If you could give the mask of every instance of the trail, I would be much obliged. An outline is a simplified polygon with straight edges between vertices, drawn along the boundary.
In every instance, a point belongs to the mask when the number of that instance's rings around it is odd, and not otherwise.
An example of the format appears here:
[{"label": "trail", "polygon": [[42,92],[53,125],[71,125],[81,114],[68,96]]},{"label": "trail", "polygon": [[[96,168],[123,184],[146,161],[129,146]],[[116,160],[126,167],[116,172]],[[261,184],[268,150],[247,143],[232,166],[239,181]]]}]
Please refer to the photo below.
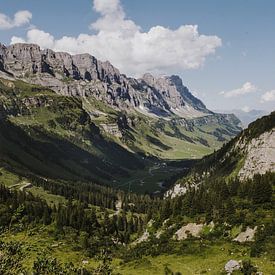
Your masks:
[{"label": "trail", "polygon": [[9,189],[12,189],[20,186],[19,190],[21,191],[25,191],[23,190],[32,186],[32,184],[28,182],[24,182],[24,181],[20,183],[19,183],[9,186]]},{"label": "trail", "polygon": [[32,184],[30,183],[26,183],[26,184],[20,187],[20,191],[25,191],[23,190],[32,186]]}]

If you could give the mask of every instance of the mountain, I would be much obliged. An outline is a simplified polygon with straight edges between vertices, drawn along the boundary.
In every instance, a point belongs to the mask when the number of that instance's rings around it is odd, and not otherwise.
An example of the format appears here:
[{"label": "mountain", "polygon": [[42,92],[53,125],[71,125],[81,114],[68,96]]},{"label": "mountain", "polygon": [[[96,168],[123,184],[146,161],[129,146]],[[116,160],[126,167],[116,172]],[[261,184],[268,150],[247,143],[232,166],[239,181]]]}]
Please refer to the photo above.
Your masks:
[{"label": "mountain", "polygon": [[222,178],[228,180],[236,178],[240,181],[245,181],[253,178],[257,175],[262,175],[275,172],[275,112],[272,113],[257,120],[249,124],[247,128],[220,149],[212,154],[203,158],[199,162],[193,169],[187,177],[180,180],[178,182],[167,194],[174,196],[186,192],[186,184],[196,185],[200,184],[209,178]]},{"label": "mountain", "polygon": [[33,84],[37,84],[48,87],[60,94],[64,95],[88,97],[92,96],[112,106],[116,109],[125,109],[134,108],[149,115],[154,115],[165,117],[180,113],[182,117],[197,117],[204,116],[211,113],[200,100],[194,97],[182,83],[181,79],[177,76],[165,77],[157,79],[147,73],[142,79],[129,78],[122,74],[108,62],[101,62],[94,57],[88,54],[80,54],[72,56],[66,53],[55,52],[51,50],[41,50],[38,45],[28,44],[16,44],[7,47],[0,45],[0,69],[5,72],[17,78],[24,79]]},{"label": "mountain", "polygon": [[60,96],[45,87],[30,85],[20,81],[2,80],[0,82],[0,156],[1,166],[25,176],[33,174],[49,178],[77,180],[98,181],[105,183],[121,176],[127,177],[131,170],[141,169],[145,166],[138,157],[116,143],[106,139],[100,134],[100,130],[90,119],[89,115],[83,110],[81,101],[77,98]]},{"label": "mountain", "polygon": [[[35,44],[16,44],[7,47],[0,44],[0,107],[2,131],[2,160],[6,166],[23,174],[36,174],[43,177],[61,178],[63,180],[91,180],[95,182],[114,185],[119,184],[128,189],[144,192],[144,189],[151,192],[161,189],[159,181],[173,176],[179,172],[179,167],[165,167],[160,163],[168,160],[191,159],[202,157],[221,147],[223,143],[240,132],[240,122],[234,115],[213,113],[183,85],[182,80],[177,76],[169,76],[155,77],[147,73],[140,79],[131,78],[122,74],[108,62],[102,62],[88,54],[72,55],[47,49],[43,50]],[[152,174],[151,169],[157,171]]]},{"label": "mountain", "polygon": [[258,110],[254,109],[247,111],[245,111],[241,109],[234,109],[232,110],[227,110],[225,111],[217,110],[217,112],[224,113],[231,113],[235,115],[236,115],[237,118],[239,118],[243,126],[246,127],[252,122],[261,117],[268,114],[268,112],[263,110]]},{"label": "mountain", "polygon": [[[258,120],[240,133],[239,120],[234,115],[213,113],[185,87],[178,76],[155,77],[147,73],[140,79],[129,78],[123,75],[108,62],[101,62],[88,55],[75,56],[41,49],[35,45],[18,44],[9,47],[1,46],[0,63],[0,273],[5,274],[135,274],[173,274],[172,268],[187,274],[220,274],[223,269],[237,265],[245,275],[258,270],[272,275],[274,256],[274,204],[272,200],[274,185],[274,113]],[[170,183],[176,181],[176,185],[162,199],[162,193]],[[250,257],[256,264],[256,268],[251,264]],[[232,140],[219,149],[228,139]]]}]

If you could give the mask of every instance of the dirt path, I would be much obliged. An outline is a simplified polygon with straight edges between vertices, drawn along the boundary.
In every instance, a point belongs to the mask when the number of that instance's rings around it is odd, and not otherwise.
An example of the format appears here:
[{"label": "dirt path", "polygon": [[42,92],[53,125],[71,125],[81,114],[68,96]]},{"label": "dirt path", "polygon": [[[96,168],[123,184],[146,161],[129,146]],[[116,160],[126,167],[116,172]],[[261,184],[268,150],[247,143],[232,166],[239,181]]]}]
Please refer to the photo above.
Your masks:
[{"label": "dirt path", "polygon": [[23,190],[32,186],[32,184],[30,183],[25,183],[24,185],[20,187],[20,191],[25,191]]},{"label": "dirt path", "polygon": [[24,182],[23,180],[23,182],[15,184],[11,186],[9,186],[9,189],[14,189],[12,188],[20,187],[19,190],[22,191],[23,191],[27,188],[31,187],[32,185],[32,184],[28,182]]}]

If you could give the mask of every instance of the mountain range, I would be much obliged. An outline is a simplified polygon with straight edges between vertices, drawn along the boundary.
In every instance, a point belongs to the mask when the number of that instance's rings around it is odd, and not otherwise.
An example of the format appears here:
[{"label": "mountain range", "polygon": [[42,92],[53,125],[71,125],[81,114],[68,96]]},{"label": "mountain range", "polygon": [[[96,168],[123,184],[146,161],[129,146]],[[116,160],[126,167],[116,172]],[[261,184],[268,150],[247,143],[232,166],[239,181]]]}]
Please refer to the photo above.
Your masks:
[{"label": "mountain range", "polygon": [[[182,81],[177,75],[156,77],[146,73],[141,79],[130,78],[122,74],[108,62],[102,62],[88,54],[73,55],[41,49],[37,44],[16,44],[7,47],[0,45],[0,61],[1,95],[0,104],[2,128],[6,131],[1,131],[2,138],[8,145],[3,148],[6,163],[16,163],[13,167],[26,167],[41,176],[86,179],[112,184],[123,178],[126,187],[130,188],[130,180],[125,181],[136,169],[147,170],[146,174],[134,179],[132,186],[139,185],[142,191],[143,181],[150,181],[150,167],[155,165],[153,159],[157,157],[160,161],[198,158],[213,151],[240,132],[240,121],[233,114],[221,114],[212,112],[184,86]],[[171,176],[179,170],[171,167]],[[155,181],[154,187],[147,187],[151,190],[158,189]],[[33,144],[29,148],[24,145]]]}]

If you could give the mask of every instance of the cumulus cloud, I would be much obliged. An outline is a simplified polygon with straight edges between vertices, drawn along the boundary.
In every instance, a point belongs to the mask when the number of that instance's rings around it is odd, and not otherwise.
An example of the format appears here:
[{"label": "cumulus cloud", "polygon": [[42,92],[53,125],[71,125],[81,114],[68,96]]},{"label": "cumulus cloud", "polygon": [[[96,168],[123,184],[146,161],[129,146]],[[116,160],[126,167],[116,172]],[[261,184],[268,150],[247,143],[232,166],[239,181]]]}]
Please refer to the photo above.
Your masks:
[{"label": "cumulus cloud", "polygon": [[[14,36],[11,39],[11,44],[28,42],[29,43],[35,43],[39,44],[42,48],[50,48],[54,47],[55,41],[54,42],[54,37],[50,34],[41,30],[36,29],[32,29],[27,32],[27,36],[26,39]],[[39,41],[39,43],[36,42]]]},{"label": "cumulus cloud", "polygon": [[11,43],[22,42],[22,41],[36,43],[45,48],[51,48],[58,51],[66,51],[72,54],[83,53],[89,53],[102,60],[108,60],[117,67],[124,73],[135,76],[141,75],[146,72],[163,73],[174,73],[180,70],[187,69],[197,69],[203,65],[207,56],[215,53],[216,49],[221,46],[222,42],[220,38],[214,35],[206,35],[200,34],[196,25],[183,25],[174,30],[161,26],[153,26],[148,32],[144,32],[135,22],[127,18],[119,0],[93,0],[93,9],[101,15],[98,20],[90,24],[90,27],[96,34],[80,34],[76,37],[66,36],[59,38],[55,38],[50,34],[42,30],[34,29],[28,31],[25,38],[12,37]]},{"label": "cumulus cloud", "polygon": [[0,29],[4,30],[9,29],[16,27],[19,27],[24,25],[29,24],[32,17],[32,13],[26,10],[21,10],[23,11],[19,11],[14,14],[14,18],[13,19],[6,15],[2,13],[0,13]]},{"label": "cumulus cloud", "polygon": [[274,101],[275,101],[275,90],[270,90],[272,91],[268,91],[264,93],[261,97],[261,103],[269,102]]},{"label": "cumulus cloud", "polygon": [[236,97],[251,93],[255,92],[259,89],[257,87],[250,82],[247,82],[243,84],[242,87],[228,91],[224,91],[220,92],[220,94],[227,98]]}]

